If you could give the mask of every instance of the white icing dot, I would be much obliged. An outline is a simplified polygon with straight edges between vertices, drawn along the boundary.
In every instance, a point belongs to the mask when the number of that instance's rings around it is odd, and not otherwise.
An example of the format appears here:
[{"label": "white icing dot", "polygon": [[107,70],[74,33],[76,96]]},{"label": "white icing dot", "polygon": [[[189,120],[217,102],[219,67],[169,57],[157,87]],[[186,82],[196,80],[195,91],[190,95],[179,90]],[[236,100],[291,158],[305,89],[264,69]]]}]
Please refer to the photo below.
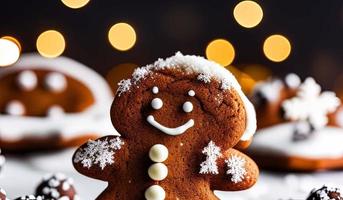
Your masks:
[{"label": "white icing dot", "polygon": [[195,91],[193,90],[189,90],[188,93],[189,96],[195,96]]},{"label": "white icing dot", "polygon": [[64,90],[67,86],[67,81],[65,77],[65,76],[60,73],[54,72],[52,72],[48,74],[45,79],[45,83],[48,89],[54,92],[60,92]]},{"label": "white icing dot", "polygon": [[294,74],[295,73],[292,73],[288,74],[285,78],[286,85],[291,88],[296,88],[300,86],[301,82],[301,80],[298,75]]},{"label": "white icing dot", "polygon": [[17,78],[17,82],[20,88],[27,91],[33,90],[37,85],[38,80],[36,74],[32,71],[27,70],[20,73]]},{"label": "white icing dot", "polygon": [[183,104],[183,108],[184,112],[187,112],[188,113],[193,111],[193,104],[190,102],[188,101]]},{"label": "white icing dot", "polygon": [[145,192],[145,198],[148,200],[164,200],[166,196],[165,191],[161,186],[157,185],[152,185],[154,186],[150,186]]},{"label": "white icing dot", "polygon": [[152,88],[153,95],[154,94],[158,94],[159,90],[159,88],[155,86]]},{"label": "white icing dot", "polygon": [[164,162],[168,157],[169,152],[167,147],[161,144],[157,144],[153,146],[150,149],[149,153],[149,157],[152,161],[157,162]]},{"label": "white icing dot", "polygon": [[154,108],[156,110],[161,109],[163,105],[163,101],[159,98],[154,98],[151,103],[152,108]]},{"label": "white icing dot", "polygon": [[64,114],[64,110],[61,106],[55,105],[54,105],[50,107],[47,112],[47,116],[54,118],[58,118],[63,116]]},{"label": "white icing dot", "polygon": [[168,174],[168,169],[166,165],[162,163],[155,163],[149,167],[148,172],[150,178],[156,181],[160,181],[166,178]]},{"label": "white icing dot", "polygon": [[19,115],[24,115],[25,111],[25,107],[24,106],[20,101],[16,100],[13,100],[11,101],[6,105],[5,112],[10,115],[21,116]]}]

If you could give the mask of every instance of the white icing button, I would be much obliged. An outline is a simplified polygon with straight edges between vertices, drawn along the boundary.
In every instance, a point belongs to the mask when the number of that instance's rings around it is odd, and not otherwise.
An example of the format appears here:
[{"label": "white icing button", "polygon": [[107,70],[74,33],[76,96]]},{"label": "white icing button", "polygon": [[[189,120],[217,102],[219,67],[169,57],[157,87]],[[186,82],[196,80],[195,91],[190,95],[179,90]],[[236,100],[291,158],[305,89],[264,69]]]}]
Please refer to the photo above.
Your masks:
[{"label": "white icing button", "polygon": [[37,85],[38,80],[36,74],[32,71],[27,70],[20,73],[17,78],[17,82],[20,88],[27,91],[33,90]]},{"label": "white icing button", "polygon": [[162,108],[163,104],[162,100],[159,98],[154,98],[151,103],[152,108],[154,108],[155,110],[159,110],[158,109]]},{"label": "white icing button", "polygon": [[189,96],[195,96],[195,91],[193,90],[189,90],[188,93]]},{"label": "white icing button", "polygon": [[5,112],[10,115],[21,116],[19,115],[24,115],[25,111],[25,107],[24,106],[21,102],[16,100],[13,100],[11,101],[6,105]]},{"label": "white icing button", "polygon": [[54,72],[52,72],[47,75],[45,79],[45,83],[49,90],[53,91],[54,92],[60,92],[64,90],[67,86],[67,81],[65,77],[65,76],[60,73]]},{"label": "white icing button", "polygon": [[165,191],[161,186],[157,185],[152,185],[154,186],[150,186],[145,192],[145,196],[146,200],[164,200],[166,196]]},{"label": "white icing button", "polygon": [[153,95],[154,94],[158,94],[159,90],[159,88],[155,86],[152,88]]},{"label": "white icing button", "polygon": [[150,149],[149,153],[149,157],[152,161],[157,162],[164,162],[168,157],[169,152],[167,148],[167,147],[161,144],[157,144],[153,146]]},{"label": "white icing button", "polygon": [[61,106],[55,105],[54,105],[50,107],[47,112],[47,116],[54,118],[56,118],[60,117],[64,115],[64,110]]},{"label": "white icing button", "polygon": [[150,178],[156,181],[160,181],[166,178],[168,174],[168,169],[166,165],[162,163],[155,163],[149,167],[148,172]]},{"label": "white icing button", "polygon": [[190,102],[188,101],[183,104],[183,108],[184,112],[187,112],[188,113],[193,111],[193,104]]}]

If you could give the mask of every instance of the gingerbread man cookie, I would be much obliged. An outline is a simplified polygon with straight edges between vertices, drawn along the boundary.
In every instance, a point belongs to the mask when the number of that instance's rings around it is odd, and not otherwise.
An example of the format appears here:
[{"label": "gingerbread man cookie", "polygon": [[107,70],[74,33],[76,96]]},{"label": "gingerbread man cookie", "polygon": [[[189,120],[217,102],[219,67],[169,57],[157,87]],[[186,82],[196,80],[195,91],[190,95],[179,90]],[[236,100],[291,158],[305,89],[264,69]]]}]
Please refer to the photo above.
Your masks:
[{"label": "gingerbread man cookie", "polygon": [[12,66],[0,69],[0,146],[5,150],[26,150],[48,148],[59,148],[81,144],[86,140],[90,138],[95,138],[106,134],[110,134],[114,132],[108,114],[113,97],[110,87],[102,77],[92,70],[82,64],[65,57],[61,57],[53,59],[44,58],[36,54],[24,54],[17,63]]},{"label": "gingerbread man cookie", "polygon": [[321,91],[321,87],[317,84],[313,78],[306,78],[302,83],[298,76],[294,74],[290,74],[283,80],[275,79],[260,83],[256,87],[252,99],[255,105],[257,111],[259,129],[247,153],[255,158],[260,167],[270,168],[280,170],[298,170],[302,171],[341,168],[343,167],[343,146],[340,144],[343,139],[343,129],[328,125],[329,120],[328,115],[334,112],[340,104],[340,100],[336,96],[334,92],[326,91]]},{"label": "gingerbread man cookie", "polygon": [[241,90],[240,86],[232,74],[220,65],[197,56],[177,54],[167,59],[160,59],[153,64],[136,69],[131,78],[120,82],[118,91],[112,105],[111,114],[113,125],[122,136],[109,136],[87,142],[76,151],[73,158],[74,167],[81,173],[87,176],[108,182],[108,188],[96,199],[101,200],[125,199],[132,200],[143,199],[152,200],[175,199],[186,199],[213,200],[218,198],[213,194],[213,190],[235,191],[249,188],[256,182],[258,175],[258,169],[255,163],[247,156],[233,148],[239,141],[249,141],[255,132],[256,125],[255,112],[253,107]]}]

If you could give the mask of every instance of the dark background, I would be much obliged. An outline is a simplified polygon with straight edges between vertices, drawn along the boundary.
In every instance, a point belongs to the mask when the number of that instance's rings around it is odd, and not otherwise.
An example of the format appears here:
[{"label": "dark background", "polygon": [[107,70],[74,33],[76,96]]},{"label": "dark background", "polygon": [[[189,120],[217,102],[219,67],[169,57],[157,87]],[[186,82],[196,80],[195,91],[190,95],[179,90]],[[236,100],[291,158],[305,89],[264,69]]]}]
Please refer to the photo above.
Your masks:
[{"label": "dark background", "polygon": [[[343,83],[343,0],[337,0],[277,0],[257,1],[261,6],[264,12],[263,20],[257,27],[250,29],[244,28],[237,24],[233,17],[233,8],[240,1],[228,0],[212,0],[202,1],[198,0],[186,1],[136,1],[92,0],[83,8],[74,10],[67,7],[58,0],[1,0],[0,9],[0,17],[1,23],[0,36],[11,35],[17,38],[22,43],[23,52],[35,51],[35,42],[40,33],[49,29],[56,29],[64,35],[66,42],[66,48],[64,55],[74,58],[90,66],[104,75],[112,68],[118,64],[125,63],[134,63],[140,65],[151,63],[159,57],[167,57],[179,50],[186,54],[194,54],[203,55],[208,42],[216,38],[226,38],[235,46],[236,55],[233,65],[240,67],[243,64],[260,64],[269,68],[277,75],[283,75],[288,72],[295,72],[304,77],[309,75],[313,76],[327,88],[340,87]],[[107,39],[107,34],[110,27],[117,22],[127,22],[135,28],[137,35],[137,43],[132,49],[126,52],[117,51],[110,45]],[[270,34],[283,34],[289,39],[292,45],[292,52],[288,59],[280,63],[271,62],[264,55],[262,49],[263,42]]]}]

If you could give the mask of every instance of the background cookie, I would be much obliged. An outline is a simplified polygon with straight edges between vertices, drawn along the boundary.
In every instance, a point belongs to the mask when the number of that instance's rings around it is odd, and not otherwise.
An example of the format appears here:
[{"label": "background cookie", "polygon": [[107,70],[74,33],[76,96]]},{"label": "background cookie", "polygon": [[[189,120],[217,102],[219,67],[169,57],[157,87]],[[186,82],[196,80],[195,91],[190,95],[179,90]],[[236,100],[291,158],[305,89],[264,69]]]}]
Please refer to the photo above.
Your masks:
[{"label": "background cookie", "polygon": [[308,171],[341,168],[343,167],[343,149],[340,144],[343,139],[343,129],[335,127],[327,126],[329,120],[328,115],[336,110],[340,103],[340,101],[333,92],[327,91],[321,91],[321,87],[315,82],[313,78],[308,78],[303,82],[294,74],[290,74],[282,81],[277,79],[271,80],[258,84],[253,95],[253,101],[258,112],[259,129],[248,151],[249,155],[253,157],[261,167],[269,168],[279,170],[293,170]]},{"label": "background cookie", "polygon": [[9,67],[0,69],[0,89],[2,93],[0,100],[0,146],[6,150],[14,150],[52,148],[58,148],[75,145],[83,142],[89,138],[101,135],[114,133],[109,119],[108,112],[112,98],[112,92],[104,79],[99,75],[90,69],[80,63],[64,57],[53,59],[44,58],[35,54],[26,54],[14,65]]},{"label": "background cookie", "polygon": [[71,178],[67,178],[64,174],[58,173],[56,174],[50,174],[46,175],[41,183],[37,186],[36,193],[37,196],[42,196],[46,199],[57,200],[62,200],[66,199],[71,200],[79,200],[79,198],[73,185],[73,181]]},{"label": "background cookie", "polygon": [[186,56],[178,54],[165,60],[161,59],[151,65],[136,69],[131,79],[124,80],[119,83],[119,88],[112,106],[111,115],[114,126],[122,137],[108,136],[94,141],[90,141],[79,148],[73,158],[75,168],[81,173],[91,177],[109,182],[109,186],[97,199],[111,199],[150,199],[217,199],[211,190],[227,190],[232,191],[245,189],[251,187],[256,181],[258,174],[257,166],[249,157],[232,148],[241,140],[250,140],[255,130],[256,125],[254,109],[242,92],[236,80],[230,73],[220,66],[203,58],[194,56]]}]

